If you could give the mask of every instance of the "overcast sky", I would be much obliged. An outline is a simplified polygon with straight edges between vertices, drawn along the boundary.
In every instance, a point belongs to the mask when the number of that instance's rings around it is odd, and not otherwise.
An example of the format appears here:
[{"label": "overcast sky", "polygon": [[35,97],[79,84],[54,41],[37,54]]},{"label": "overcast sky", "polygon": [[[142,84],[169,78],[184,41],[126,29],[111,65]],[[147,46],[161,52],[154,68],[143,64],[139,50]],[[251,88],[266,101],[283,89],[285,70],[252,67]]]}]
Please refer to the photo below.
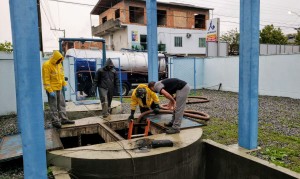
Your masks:
[{"label": "overcast sky", "polygon": [[[41,0],[41,9],[43,32],[43,37],[44,51],[48,52],[58,48],[58,38],[63,37],[63,33],[59,31],[54,31],[49,29],[64,29],[66,33],[66,37],[80,38],[81,37],[91,38],[91,25],[98,26],[98,16],[89,16],[93,6],[71,4],[49,0]],[[264,25],[274,24],[274,26],[281,28],[284,33],[295,33],[294,27],[300,27],[300,0],[261,0],[260,28],[264,28]],[[165,2],[177,2],[191,4],[204,7],[214,8],[213,17],[217,17],[221,19],[221,23],[220,28],[222,33],[235,28],[239,29],[239,0],[163,0],[159,0]],[[0,0],[0,43],[7,41],[12,41],[9,7],[9,0]],[[78,3],[95,5],[99,0],[61,0],[63,1],[74,2]],[[288,14],[288,10],[295,13]]]}]

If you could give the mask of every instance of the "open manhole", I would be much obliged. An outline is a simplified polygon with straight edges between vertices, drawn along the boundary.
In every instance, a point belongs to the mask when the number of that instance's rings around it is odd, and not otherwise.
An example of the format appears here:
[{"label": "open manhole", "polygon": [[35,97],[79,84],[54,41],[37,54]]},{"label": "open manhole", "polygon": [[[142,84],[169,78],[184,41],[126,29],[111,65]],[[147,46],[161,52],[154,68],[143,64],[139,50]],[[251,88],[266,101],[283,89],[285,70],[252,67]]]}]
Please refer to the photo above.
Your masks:
[{"label": "open manhole", "polygon": [[60,130],[60,139],[65,149],[69,148],[73,148],[83,146],[93,145],[98,144],[105,143],[105,139],[100,135],[101,133],[101,129],[100,125],[96,124],[92,125],[88,125],[72,127],[64,128]]},{"label": "open manhole", "polygon": [[93,145],[98,144],[105,143],[105,140],[97,133],[95,134],[81,134],[77,136],[67,137],[60,138],[64,148],[66,149],[69,148],[73,148],[83,146]]}]

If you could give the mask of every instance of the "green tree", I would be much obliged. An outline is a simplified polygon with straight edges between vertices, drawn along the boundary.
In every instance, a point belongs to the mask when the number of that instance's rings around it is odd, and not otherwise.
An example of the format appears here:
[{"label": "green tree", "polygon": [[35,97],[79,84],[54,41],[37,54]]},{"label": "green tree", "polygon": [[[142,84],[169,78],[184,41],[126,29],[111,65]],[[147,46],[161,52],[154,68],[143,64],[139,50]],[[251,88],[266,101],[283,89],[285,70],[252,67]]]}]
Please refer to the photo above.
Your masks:
[{"label": "green tree", "polygon": [[295,43],[298,45],[300,45],[300,30],[298,30],[295,38]]},{"label": "green tree", "polygon": [[11,42],[9,42],[5,41],[4,43],[0,43],[0,51],[11,52],[13,51],[13,47]]},{"label": "green tree", "polygon": [[260,43],[267,44],[287,44],[288,39],[287,38],[283,33],[280,28],[278,28],[276,29],[272,24],[264,27],[260,32]]},{"label": "green tree", "polygon": [[220,37],[220,40],[228,43],[229,45],[229,55],[238,55],[239,49],[239,43],[240,35],[238,31],[236,30],[238,29],[233,29],[224,34]]}]

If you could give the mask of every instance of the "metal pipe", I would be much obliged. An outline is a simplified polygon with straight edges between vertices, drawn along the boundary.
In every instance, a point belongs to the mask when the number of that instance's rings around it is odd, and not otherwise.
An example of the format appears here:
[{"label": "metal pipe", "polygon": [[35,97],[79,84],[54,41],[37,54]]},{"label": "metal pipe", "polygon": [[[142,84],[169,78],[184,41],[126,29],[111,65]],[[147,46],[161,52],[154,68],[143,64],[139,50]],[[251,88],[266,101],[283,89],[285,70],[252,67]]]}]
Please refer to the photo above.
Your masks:
[{"label": "metal pipe", "polygon": [[[208,121],[210,118],[211,117],[207,114],[203,112],[189,110],[185,110],[184,112],[184,116],[191,117],[197,119]],[[140,115],[137,120],[137,123],[141,123],[140,122],[143,117],[148,115],[149,114],[153,113],[153,110],[149,110],[141,114]],[[159,114],[173,114],[173,111],[171,110],[165,110],[167,109],[163,107],[162,110],[159,110]]]}]

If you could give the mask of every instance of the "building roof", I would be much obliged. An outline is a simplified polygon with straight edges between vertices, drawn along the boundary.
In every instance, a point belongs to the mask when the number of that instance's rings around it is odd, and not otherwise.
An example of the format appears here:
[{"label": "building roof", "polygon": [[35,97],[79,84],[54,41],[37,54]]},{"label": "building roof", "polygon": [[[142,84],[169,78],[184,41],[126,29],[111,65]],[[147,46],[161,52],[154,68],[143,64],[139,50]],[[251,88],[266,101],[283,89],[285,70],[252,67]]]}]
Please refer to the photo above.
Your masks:
[{"label": "building roof", "polygon": [[[124,0],[99,0],[95,6],[92,10],[90,14],[94,15],[98,15],[102,13],[111,7],[120,2]],[[172,5],[174,6],[189,7],[198,9],[213,10],[213,8],[202,7],[194,5],[182,3],[172,2],[163,2],[157,1],[157,4]],[[138,1],[143,1],[145,2],[147,0],[135,0]]]}]

